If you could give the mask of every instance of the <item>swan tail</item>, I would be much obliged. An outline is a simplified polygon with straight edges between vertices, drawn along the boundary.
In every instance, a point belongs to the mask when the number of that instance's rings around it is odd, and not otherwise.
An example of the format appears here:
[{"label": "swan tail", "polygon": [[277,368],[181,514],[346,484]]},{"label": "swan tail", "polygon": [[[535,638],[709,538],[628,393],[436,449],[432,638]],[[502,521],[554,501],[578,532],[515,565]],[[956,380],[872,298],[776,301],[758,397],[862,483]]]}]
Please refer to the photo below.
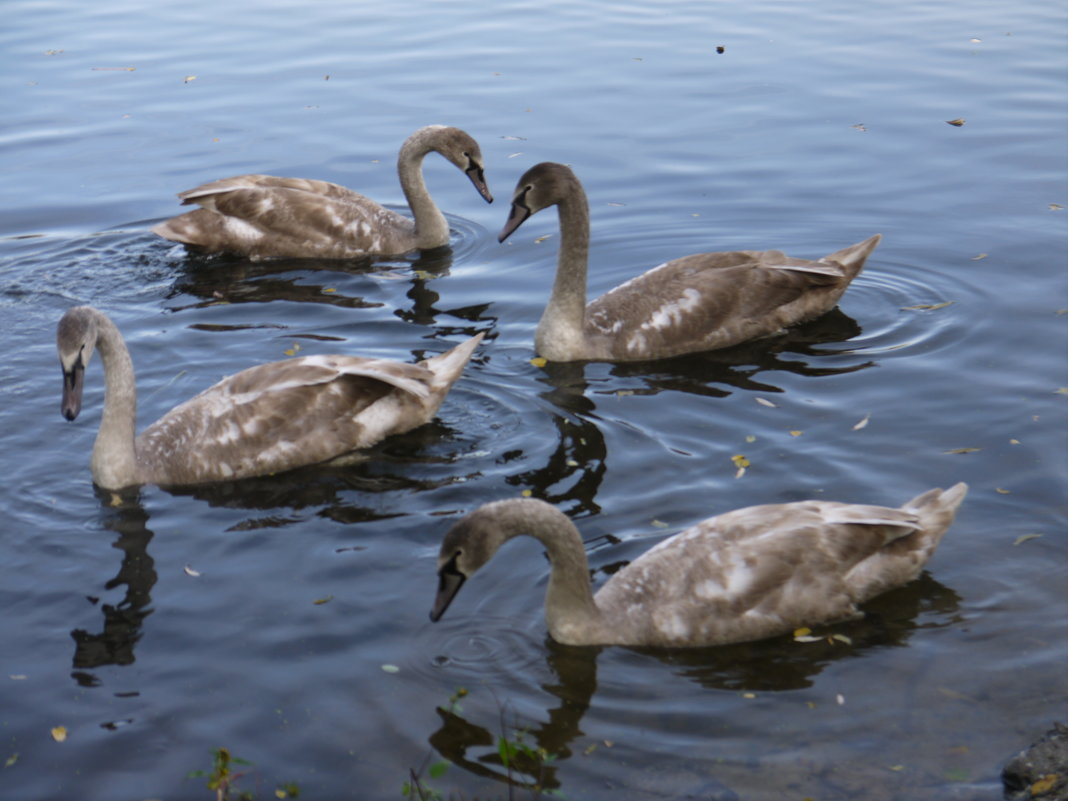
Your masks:
[{"label": "swan tail", "polygon": [[484,337],[484,332],[478,334],[448,351],[439,355],[425,360],[421,364],[429,369],[434,374],[432,385],[436,388],[447,389],[459,378],[475,349]]},{"label": "swan tail", "polygon": [[822,261],[831,261],[841,265],[850,281],[861,271],[868,257],[878,245],[882,238],[880,234],[876,234],[863,241],[847,247],[825,257]]}]

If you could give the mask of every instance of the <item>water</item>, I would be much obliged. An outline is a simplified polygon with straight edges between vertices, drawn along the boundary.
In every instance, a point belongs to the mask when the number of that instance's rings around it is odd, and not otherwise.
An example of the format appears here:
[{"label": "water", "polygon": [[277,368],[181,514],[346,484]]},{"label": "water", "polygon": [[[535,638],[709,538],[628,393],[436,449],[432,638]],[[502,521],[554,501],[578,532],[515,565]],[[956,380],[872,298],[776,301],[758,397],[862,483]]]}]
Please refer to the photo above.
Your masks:
[{"label": "water", "polygon": [[[263,798],[290,781],[308,798],[398,799],[411,769],[446,758],[454,764],[430,786],[467,797],[507,798],[509,777],[496,755],[501,734],[555,754],[539,781],[573,799],[999,799],[999,765],[1066,714],[1065,548],[1066,226],[1066,12],[1045,3],[694,3],[272,4],[13,2],[5,13],[0,252],[0,464],[6,468],[0,599],[0,798],[212,798],[200,777],[218,746],[254,763],[238,783]],[[565,648],[548,641],[540,614],[547,567],[534,543],[515,542],[466,588],[440,624],[428,623],[437,546],[451,519],[480,503],[529,491],[571,513],[585,536],[597,578],[675,530],[730,507],[814,497],[896,505],[924,489],[964,480],[973,487],[959,518],[921,580],[869,603],[865,621],[834,628],[853,644],[774,641],[689,652]],[[98,362],[87,377],[85,412],[74,425],[61,419],[53,327],[65,308],[80,302],[106,309],[126,335],[138,371],[142,425],[225,374],[294,349],[415,359],[485,330],[489,337],[432,424],[382,444],[360,465],[176,492],[150,487],[123,495],[94,491],[87,466],[103,394]],[[538,215],[504,246],[495,244],[516,178],[542,159],[571,163],[591,196],[593,294],[668,258],[702,250],[776,247],[814,258],[879,231],[885,240],[835,313],[777,341],[652,364],[533,367],[531,344],[556,255],[555,214]],[[432,121],[461,126],[481,142],[496,203],[487,207],[449,164],[428,158],[427,182],[456,229],[452,254],[371,266],[194,259],[148,233],[149,224],[178,212],[174,192],[246,170],[336,180],[398,207],[403,202],[392,166],[401,140]],[[753,464],[740,480],[729,457],[740,452]],[[536,780],[528,762],[510,776],[519,786]]]}]

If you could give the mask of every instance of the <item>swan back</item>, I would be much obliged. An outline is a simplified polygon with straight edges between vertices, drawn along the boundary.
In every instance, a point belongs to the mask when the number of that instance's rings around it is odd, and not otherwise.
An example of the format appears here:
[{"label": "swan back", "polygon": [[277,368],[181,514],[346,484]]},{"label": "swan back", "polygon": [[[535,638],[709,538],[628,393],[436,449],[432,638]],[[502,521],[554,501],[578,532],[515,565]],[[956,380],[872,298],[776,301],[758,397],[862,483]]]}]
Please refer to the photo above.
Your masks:
[{"label": "swan back", "polygon": [[505,540],[523,533],[537,537],[548,549],[552,568],[546,599],[546,620],[553,638],[567,644],[687,647],[753,640],[785,633],[798,627],[859,617],[858,605],[884,591],[916,578],[953,520],[968,488],[963,482],[945,491],[931,490],[899,508],[814,501],[748,507],[706,520],[660,543],[614,574],[593,597],[580,537],[567,518],[543,502],[524,498],[486,505],[455,524],[444,540],[439,559],[439,594],[431,618],[439,618],[465,580],[488,560]]},{"label": "swan back", "polygon": [[436,125],[418,129],[403,143],[398,158],[398,175],[413,218],[393,212],[360,193],[324,181],[253,174],[215,180],[178,194],[184,205],[197,204],[202,207],[158,224],[151,229],[162,237],[214,252],[232,252],[257,260],[280,258],[350,258],[371,255],[399,255],[417,248],[433,248],[448,244],[449,231],[447,222],[426,189],[421,170],[424,155],[436,151],[464,172],[486,202],[493,200],[485,181],[482,155],[476,140],[458,128]]}]

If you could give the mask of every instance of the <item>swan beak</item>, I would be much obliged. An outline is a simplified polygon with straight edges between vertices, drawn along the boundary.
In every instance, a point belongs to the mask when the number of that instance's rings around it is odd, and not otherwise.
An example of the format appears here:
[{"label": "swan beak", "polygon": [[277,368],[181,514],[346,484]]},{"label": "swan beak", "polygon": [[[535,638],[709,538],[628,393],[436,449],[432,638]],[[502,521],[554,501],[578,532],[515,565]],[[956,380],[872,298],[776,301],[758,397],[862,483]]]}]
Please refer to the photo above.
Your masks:
[{"label": "swan beak", "polygon": [[80,412],[84,382],[84,367],[79,361],[73,365],[69,371],[64,368],[64,377],[61,410],[64,417],[72,422]]},{"label": "swan beak", "polygon": [[508,219],[498,237],[498,242],[502,243],[517,230],[524,221],[531,216],[532,213],[530,209],[513,201],[510,211]]},{"label": "swan beak", "polygon": [[466,577],[461,573],[451,563],[444,566],[439,572],[439,588],[430,615],[431,622],[436,622],[441,618],[464,583]]},{"label": "swan beak", "polygon": [[479,193],[487,203],[492,203],[493,199],[492,195],[485,180],[483,169],[478,163],[471,162],[465,173]]}]

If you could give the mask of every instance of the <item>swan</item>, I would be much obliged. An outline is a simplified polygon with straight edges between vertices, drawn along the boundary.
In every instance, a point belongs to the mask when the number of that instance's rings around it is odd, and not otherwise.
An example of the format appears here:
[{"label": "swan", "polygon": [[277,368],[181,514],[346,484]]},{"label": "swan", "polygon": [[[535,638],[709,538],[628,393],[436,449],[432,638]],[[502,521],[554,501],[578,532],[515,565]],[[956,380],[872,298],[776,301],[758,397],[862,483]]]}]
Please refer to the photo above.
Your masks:
[{"label": "swan", "polygon": [[589,222],[588,202],[581,183],[566,165],[546,162],[531,167],[517,182],[508,219],[498,238],[503,243],[529,216],[552,205],[558,205],[561,237],[556,274],[551,296],[536,330],[535,345],[539,355],[550,361],[602,360],[615,362],[656,359],[729,346],[776,333],[789,326],[817,317],[832,309],[882,237],[878,234],[817,261],[789,258],[779,251],[740,251],[696,254],[666,262],[624,283],[586,305]]},{"label": "swan", "polygon": [[896,509],[815,500],[744,508],[710,518],[659,543],[609,578],[594,596],[581,535],[567,516],[546,502],[535,499],[509,499],[483,505],[454,524],[444,538],[438,560],[439,587],[430,617],[439,620],[467,578],[487,562],[504,542],[519,535],[533,536],[546,548],[551,565],[544,612],[550,635],[566,645],[619,645],[637,647],[683,647],[715,645],[761,639],[820,623],[861,617],[857,604],[916,578],[936,548],[968,490],[962,482],[948,490],[931,489]]},{"label": "swan", "polygon": [[325,181],[251,174],[217,180],[178,194],[183,205],[200,204],[200,208],[157,224],[150,230],[162,237],[213,252],[235,253],[255,261],[282,258],[350,258],[371,255],[399,255],[415,249],[437,248],[449,243],[449,225],[429,194],[422,173],[422,160],[430,152],[438,152],[464,172],[487,203],[493,200],[484,178],[482,154],[476,140],[458,128],[436,125],[419,128],[401,146],[397,167],[401,186],[414,219],[403,216],[350,189]]},{"label": "swan", "polygon": [[135,437],[136,391],[132,361],[120,331],[104,313],[87,305],[68,309],[57,326],[57,348],[64,377],[61,412],[70,421],[80,412],[85,370],[95,349],[100,351],[105,381],[104,409],[91,460],[92,480],[103,489],[117,489],[140,484],[185,485],[263,475],[327,461],[371,445],[389,435],[408,431],[431,420],[483,336],[482,332],[445,353],[414,364],[344,355],[305,356],[254,366],[226,378],[174,408]]}]

